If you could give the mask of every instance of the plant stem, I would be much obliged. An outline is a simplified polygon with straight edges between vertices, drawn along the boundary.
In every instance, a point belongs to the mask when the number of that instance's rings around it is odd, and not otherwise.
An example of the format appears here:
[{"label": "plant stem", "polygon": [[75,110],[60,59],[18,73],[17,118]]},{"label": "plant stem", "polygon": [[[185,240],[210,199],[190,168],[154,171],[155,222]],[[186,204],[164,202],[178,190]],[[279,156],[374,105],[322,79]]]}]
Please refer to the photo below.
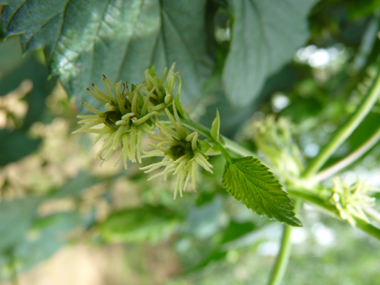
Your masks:
[{"label": "plant stem", "polygon": [[363,231],[379,240],[380,240],[380,229],[379,229],[368,223],[358,218],[354,217],[354,218],[356,222],[356,226]]},{"label": "plant stem", "polygon": [[[255,154],[251,151],[247,149],[239,144],[221,135],[225,143],[225,148],[235,153],[236,154],[243,156],[251,156],[255,157]],[[204,135],[208,138],[213,140],[210,133],[210,129],[203,125],[190,119],[181,119],[181,122],[185,125],[193,130],[198,132]],[[164,121],[162,122],[168,121],[168,118],[165,116],[158,116],[159,121]]]},{"label": "plant stem", "polygon": [[[222,137],[225,142],[225,148],[239,155],[244,156],[255,156],[253,152],[247,149],[235,142],[223,136]],[[210,132],[210,129],[194,121],[181,119],[182,123],[188,127],[192,129],[201,133],[211,139],[212,139]]]},{"label": "plant stem", "polygon": [[[320,207],[324,210],[330,215],[340,220],[342,220],[341,219],[337,210],[335,207],[327,203],[322,199],[316,196],[303,192],[295,190],[290,189],[286,189],[290,195],[299,199],[303,199],[304,200]],[[363,231],[379,240],[380,240],[380,229],[374,226],[359,218],[355,217],[354,218],[356,222],[356,227]]]},{"label": "plant stem", "polygon": [[[267,284],[272,285],[278,285],[280,284],[285,273],[290,256],[291,250],[291,233],[293,228],[289,226],[285,225],[283,227],[283,231],[280,251],[277,257],[277,259],[272,271],[269,283]],[[301,203],[300,200],[296,200],[295,203],[296,204],[295,209],[296,207],[295,212],[298,212]]]},{"label": "plant stem", "polygon": [[335,218],[340,219],[339,213],[338,213],[336,208],[332,205],[326,203],[324,200],[317,196],[306,192],[308,192],[307,190],[301,191],[291,189],[287,188],[287,192],[292,196],[298,199],[301,199],[313,205],[317,206],[323,210],[331,216]]},{"label": "plant stem", "polygon": [[316,173],[336,150],[351,134],[361,122],[371,109],[378,99],[380,94],[380,82],[379,69],[376,76],[376,77],[368,91],[363,100],[357,109],[350,117],[348,121],[338,130],[330,141],[321,151],[318,155],[308,166],[304,174],[304,178],[308,178],[312,175]]},{"label": "plant stem", "polygon": [[316,175],[314,179],[315,182],[319,182],[333,175],[342,169],[353,163],[368,151],[375,145],[377,144],[380,139],[380,126],[379,128],[369,139],[353,152],[338,162],[331,166],[325,169]]}]

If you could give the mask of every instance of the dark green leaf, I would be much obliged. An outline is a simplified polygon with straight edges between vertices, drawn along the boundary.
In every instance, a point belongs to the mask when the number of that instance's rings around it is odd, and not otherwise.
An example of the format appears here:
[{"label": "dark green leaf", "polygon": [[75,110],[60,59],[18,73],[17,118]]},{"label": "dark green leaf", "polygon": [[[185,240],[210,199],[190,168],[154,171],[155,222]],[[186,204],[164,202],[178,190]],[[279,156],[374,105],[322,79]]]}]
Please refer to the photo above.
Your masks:
[{"label": "dark green leaf", "polygon": [[173,231],[177,223],[177,221],[174,214],[161,207],[157,207],[145,206],[146,207],[131,209],[127,209],[110,215],[105,222],[99,225],[100,232],[103,238],[108,241],[115,242],[138,241],[145,241],[147,240],[155,242],[168,237]]},{"label": "dark green leaf", "polygon": [[237,105],[242,106],[253,101],[258,95],[263,86],[266,78],[281,68],[286,62],[290,60],[295,52],[308,38],[308,34],[306,17],[309,10],[316,0],[279,0],[269,1],[247,0],[237,0],[235,1],[230,1],[234,16],[232,40],[229,54],[228,54],[223,74],[224,84],[228,98]]},{"label": "dark green leaf", "polygon": [[10,131],[5,129],[0,131],[0,166],[7,165],[9,163],[14,162],[22,158],[37,149],[41,141],[40,139],[31,139],[24,133],[16,131]]},{"label": "dark green leaf", "polygon": [[[17,37],[11,38],[6,41],[2,41],[1,37],[1,33],[0,36],[0,71],[3,75],[8,73],[10,72],[19,66],[24,62],[26,58],[21,56],[22,51],[19,40]],[[0,96],[5,95],[0,92]],[[1,88],[1,83],[0,85]],[[1,78],[0,81],[1,82]]]},{"label": "dark green leaf", "polygon": [[265,215],[270,219],[274,219],[292,226],[302,226],[302,223],[295,217],[294,208],[288,195],[283,189],[281,185],[267,168],[259,160],[252,157],[246,157],[244,158],[232,159],[232,162],[227,162],[223,176],[223,185],[234,198],[242,202],[249,208],[253,210],[260,215]]},{"label": "dark green leaf", "polygon": [[257,227],[251,222],[236,222],[232,220],[228,226],[225,230],[221,242],[224,243],[230,242],[235,240],[252,231]]},{"label": "dark green leaf", "polygon": [[182,94],[185,101],[200,96],[201,75],[209,69],[204,68],[203,62],[206,57],[206,43],[204,27],[205,0],[189,2],[182,2],[171,0],[140,0],[126,1],[110,0],[106,1],[100,0],[89,1],[71,0],[52,1],[32,0],[27,2],[21,1],[14,1],[3,7],[2,16],[2,26],[7,36],[21,33],[21,41],[24,50],[36,49],[45,46],[48,63],[53,74],[59,74],[62,82],[70,96],[77,96],[79,101],[85,101],[95,106],[99,104],[85,90],[93,83],[102,88],[102,74],[106,75],[112,81],[121,80],[127,80],[132,83],[139,83],[144,79],[143,71],[155,63],[158,73],[177,60],[177,68],[183,76]]},{"label": "dark green leaf", "polygon": [[25,80],[31,80],[33,85],[31,91],[25,95],[25,99],[28,104],[28,111],[23,119],[23,123],[21,127],[22,130],[26,130],[36,121],[41,117],[45,108],[45,103],[46,97],[50,94],[56,83],[56,78],[47,81],[48,73],[46,66],[40,63],[33,57],[28,57],[21,66],[15,69],[0,79],[0,96],[5,95],[15,89]]}]

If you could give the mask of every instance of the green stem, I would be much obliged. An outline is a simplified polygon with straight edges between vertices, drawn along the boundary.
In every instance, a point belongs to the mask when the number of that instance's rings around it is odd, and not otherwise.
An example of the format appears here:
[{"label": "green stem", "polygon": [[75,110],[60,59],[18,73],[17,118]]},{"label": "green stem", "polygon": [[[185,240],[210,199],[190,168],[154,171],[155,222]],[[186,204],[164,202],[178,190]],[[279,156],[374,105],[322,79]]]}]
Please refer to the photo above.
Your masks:
[{"label": "green stem", "polygon": [[[225,143],[225,148],[237,154],[245,157],[246,156],[255,156],[255,154],[251,151],[242,146],[235,142],[223,136],[222,137]],[[213,139],[210,133],[210,129],[206,127],[201,124],[189,119],[181,119],[181,122],[188,127],[200,133],[201,133],[210,139]],[[158,116],[159,121],[168,121],[168,118],[165,116]]]},{"label": "green stem", "polygon": [[368,223],[358,218],[354,217],[354,218],[356,222],[356,226],[363,231],[379,240],[380,240],[380,229],[379,229]]},{"label": "green stem", "polygon": [[224,147],[220,144],[219,145],[219,149],[221,152],[223,156],[226,160],[227,161],[230,163],[232,163],[232,158]]},{"label": "green stem", "polygon": [[368,151],[379,142],[380,138],[380,126],[379,128],[369,139],[353,152],[344,158],[340,161],[329,167],[325,169],[316,175],[314,179],[315,182],[319,182],[333,175],[342,169],[353,163]]},{"label": "green stem", "polygon": [[315,159],[310,163],[305,172],[303,176],[306,178],[308,178],[317,172],[336,150],[351,134],[361,122],[364,118],[369,112],[378,99],[380,94],[380,81],[379,70],[376,77],[364,98],[362,102],[354,113],[350,117],[348,121],[339,129],[330,141],[321,151]]},{"label": "green stem", "polygon": [[[281,282],[285,273],[290,256],[291,250],[291,233],[293,228],[289,226],[285,225],[283,227],[283,231],[280,251],[277,257],[277,259],[272,271],[269,283],[267,284],[272,285],[279,285]],[[299,199],[295,201],[296,206],[295,213],[296,211],[297,213],[301,203]]]},{"label": "green stem", "polygon": [[[235,142],[223,136],[222,137],[225,142],[225,148],[239,155],[244,156],[254,156],[254,153]],[[211,139],[212,139],[210,132],[210,129],[194,121],[190,120],[185,120],[181,119],[182,123],[188,127],[192,129],[201,133]]]},{"label": "green stem", "polygon": [[322,209],[324,211],[331,216],[335,218],[340,219],[340,218],[339,214],[337,210],[333,205],[327,204],[324,200],[317,196],[306,192],[308,190],[300,191],[287,188],[287,192],[292,196],[298,199],[301,199],[313,205],[315,205]]}]

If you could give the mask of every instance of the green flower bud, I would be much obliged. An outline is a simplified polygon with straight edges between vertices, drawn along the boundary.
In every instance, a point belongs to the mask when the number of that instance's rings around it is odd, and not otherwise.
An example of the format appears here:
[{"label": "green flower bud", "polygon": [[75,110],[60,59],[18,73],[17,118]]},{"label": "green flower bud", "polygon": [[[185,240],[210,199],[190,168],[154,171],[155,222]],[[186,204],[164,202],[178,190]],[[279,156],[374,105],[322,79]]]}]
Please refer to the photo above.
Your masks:
[{"label": "green flower bud", "polygon": [[121,152],[115,164],[122,158],[126,169],[128,159],[133,162],[137,161],[141,163],[141,144],[143,135],[146,133],[154,134],[155,122],[152,117],[158,112],[149,112],[148,106],[149,102],[149,96],[143,97],[139,92],[144,85],[135,86],[133,84],[131,92],[126,84],[120,92],[122,81],[116,83],[116,87],[105,75],[103,81],[107,92],[105,93],[100,90],[93,84],[94,91],[87,89],[92,96],[104,105],[106,111],[102,112],[92,107],[84,102],[80,102],[95,115],[80,115],[76,117],[82,120],[77,123],[84,125],[73,133],[83,132],[96,133],[98,134],[94,144],[104,137],[103,145],[97,154],[103,161],[108,160],[115,151],[121,148]]},{"label": "green flower bud", "polygon": [[337,175],[333,179],[334,184],[332,189],[333,193],[329,200],[337,209],[342,219],[346,220],[354,227],[356,226],[356,222],[353,216],[360,218],[369,223],[368,217],[366,215],[363,210],[364,207],[373,207],[375,204],[375,198],[368,195],[372,190],[366,182],[358,180],[355,184],[349,185],[346,179],[342,181]]},{"label": "green flower bud", "polygon": [[175,104],[173,104],[173,108],[174,118],[167,108],[165,110],[174,128],[174,129],[168,127],[162,124],[158,124],[160,133],[160,137],[152,136],[150,137],[159,143],[151,145],[156,149],[147,153],[142,157],[147,157],[164,156],[163,160],[160,162],[152,164],[140,169],[148,173],[152,172],[162,167],[165,167],[163,171],[150,177],[149,180],[163,175],[165,181],[169,172],[177,176],[174,197],[175,200],[178,190],[181,196],[188,182],[192,179],[193,190],[196,191],[196,174],[198,165],[200,165],[208,172],[213,173],[211,168],[215,168],[208,162],[208,158],[202,150],[205,147],[198,141],[199,133],[192,132],[182,124],[178,115]]},{"label": "green flower bud", "polygon": [[154,68],[145,71],[145,83],[141,91],[147,94],[149,106],[150,109],[154,111],[159,111],[163,110],[172,104],[174,97],[173,93],[175,89],[176,85],[176,78],[178,78],[179,83],[178,87],[177,96],[179,96],[181,85],[180,77],[179,76],[179,72],[175,73],[174,74],[175,62],[168,71],[166,67],[161,78],[158,77],[154,69]]}]

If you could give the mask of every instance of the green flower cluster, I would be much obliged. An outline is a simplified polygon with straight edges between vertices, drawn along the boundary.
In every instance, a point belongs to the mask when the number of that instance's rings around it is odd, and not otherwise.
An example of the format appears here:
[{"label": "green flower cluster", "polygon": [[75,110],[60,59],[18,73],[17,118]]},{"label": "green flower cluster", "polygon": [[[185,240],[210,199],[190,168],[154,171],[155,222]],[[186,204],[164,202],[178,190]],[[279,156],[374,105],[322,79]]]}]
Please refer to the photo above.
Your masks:
[{"label": "green flower cluster", "polygon": [[174,129],[168,127],[163,124],[159,124],[160,137],[155,137],[151,136],[152,139],[158,141],[158,144],[152,144],[152,146],[157,149],[146,153],[144,157],[164,156],[161,162],[149,165],[145,167],[141,168],[141,170],[145,170],[145,173],[149,173],[161,167],[166,167],[163,171],[151,177],[150,179],[163,175],[165,181],[168,174],[172,172],[174,175],[178,175],[174,195],[175,199],[178,191],[179,191],[181,197],[184,190],[189,180],[192,178],[192,183],[193,189],[196,193],[196,172],[198,164],[202,166],[208,172],[213,173],[211,168],[215,168],[208,162],[208,158],[202,150],[202,146],[198,140],[199,134],[200,133],[192,132],[184,126],[181,122],[174,103],[173,107],[174,117],[166,107],[165,111],[171,122]]},{"label": "green flower cluster", "polygon": [[294,142],[292,138],[292,124],[286,117],[280,117],[276,120],[275,116],[271,115],[264,119],[256,120],[249,126],[249,132],[258,148],[269,160],[270,167],[276,170],[275,171],[281,175],[283,179],[290,183],[293,181],[298,181],[298,179],[303,170],[303,166],[301,153],[298,147]]},{"label": "green flower cluster", "polygon": [[[206,149],[211,148],[205,141],[199,140],[199,133],[192,132],[182,124],[180,116],[186,117],[179,99],[180,99],[181,80],[178,73],[174,73],[174,63],[169,71],[165,70],[160,79],[156,74],[153,68],[145,71],[145,81],[139,85],[132,85],[130,89],[127,84],[122,84],[121,80],[114,85],[105,75],[103,79],[106,92],[102,91],[93,84],[93,90],[87,89],[90,94],[104,106],[105,111],[101,111],[84,102],[80,103],[94,114],[88,115],[78,115],[79,121],[83,126],[73,133],[85,132],[98,134],[93,144],[103,139],[103,144],[97,154],[103,161],[108,160],[114,152],[121,149],[115,164],[122,159],[126,170],[128,160],[141,163],[143,157],[164,156],[162,162],[140,168],[149,174],[162,166],[166,167],[162,172],[151,177],[152,178],[163,175],[165,179],[170,172],[177,177],[174,198],[179,190],[181,197],[189,180],[192,179],[193,190],[196,190],[196,174],[198,165],[212,173],[212,166],[201,146],[207,145]],[[148,152],[143,156],[141,146],[144,134],[153,135],[158,126],[161,137],[150,136],[159,143],[153,146],[156,150]],[[161,116],[168,118],[169,126],[159,122]],[[177,88],[177,96],[172,95]]]},{"label": "green flower cluster", "polygon": [[329,201],[337,208],[342,219],[346,220],[353,226],[357,225],[354,216],[360,218],[369,223],[368,217],[365,214],[363,209],[375,206],[375,198],[368,195],[373,191],[369,185],[366,182],[358,180],[355,184],[349,185],[346,179],[342,181],[338,176],[333,178],[334,184],[332,189],[333,193]]}]

